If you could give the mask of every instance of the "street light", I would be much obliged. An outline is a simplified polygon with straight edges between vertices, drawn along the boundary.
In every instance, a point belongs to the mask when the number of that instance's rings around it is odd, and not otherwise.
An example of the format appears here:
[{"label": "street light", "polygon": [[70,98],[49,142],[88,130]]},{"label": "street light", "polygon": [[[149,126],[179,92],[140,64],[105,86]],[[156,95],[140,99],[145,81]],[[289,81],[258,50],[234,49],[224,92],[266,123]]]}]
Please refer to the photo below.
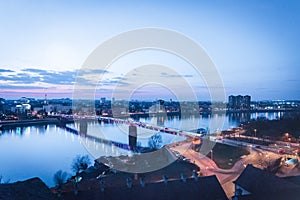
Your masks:
[{"label": "street light", "polygon": [[289,137],[289,133],[285,133],[285,136],[288,137]]},{"label": "street light", "polygon": [[285,133],[285,140],[288,141],[289,137],[289,133]]},{"label": "street light", "polygon": [[255,134],[255,138],[256,136],[257,129],[254,129]]},{"label": "street light", "polygon": [[213,150],[210,150],[211,154],[211,160],[213,160]]},{"label": "street light", "polygon": [[270,164],[270,157],[267,153],[266,155],[267,163],[268,167]]}]

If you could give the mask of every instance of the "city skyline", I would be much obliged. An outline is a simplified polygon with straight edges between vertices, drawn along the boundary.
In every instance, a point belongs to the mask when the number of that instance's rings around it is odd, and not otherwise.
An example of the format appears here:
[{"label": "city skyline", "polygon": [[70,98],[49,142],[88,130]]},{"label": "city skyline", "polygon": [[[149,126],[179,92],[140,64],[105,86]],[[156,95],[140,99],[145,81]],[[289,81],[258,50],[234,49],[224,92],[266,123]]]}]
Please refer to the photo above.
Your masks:
[{"label": "city skyline", "polygon": [[[2,45],[0,49],[0,97],[8,99],[13,99],[21,96],[43,98],[46,93],[49,98],[72,97],[74,84],[76,80],[78,71],[91,52],[104,41],[120,33],[134,29],[148,27],[158,27],[177,31],[189,37],[199,44],[213,61],[223,80],[226,96],[240,94],[245,95],[249,94],[253,100],[275,100],[279,99],[292,100],[300,99],[300,91],[296,86],[300,84],[298,76],[300,59],[297,54],[300,49],[298,37],[300,30],[298,26],[300,19],[298,12],[300,5],[297,1],[290,1],[286,3],[279,1],[270,2],[266,1],[239,2],[233,1],[208,3],[203,1],[186,3],[169,1],[163,2],[154,1],[150,2],[98,2],[94,1],[82,2],[59,1],[29,2],[13,1],[11,2],[2,2],[0,23],[2,28],[0,41]],[[203,80],[199,80],[193,71],[188,69],[189,64],[172,55],[161,52],[136,52],[115,62],[113,66],[105,71],[100,71],[105,77],[98,86],[93,85],[97,97],[109,97],[116,84],[129,85],[124,78],[128,70],[140,65],[151,63],[157,63],[172,67],[180,75],[163,73],[161,77],[169,79],[176,83],[179,78],[187,80],[194,89],[199,100],[209,100],[209,94]],[[138,89],[133,97],[142,96],[146,99],[160,98],[175,99],[169,90],[158,85],[150,85]]]}]

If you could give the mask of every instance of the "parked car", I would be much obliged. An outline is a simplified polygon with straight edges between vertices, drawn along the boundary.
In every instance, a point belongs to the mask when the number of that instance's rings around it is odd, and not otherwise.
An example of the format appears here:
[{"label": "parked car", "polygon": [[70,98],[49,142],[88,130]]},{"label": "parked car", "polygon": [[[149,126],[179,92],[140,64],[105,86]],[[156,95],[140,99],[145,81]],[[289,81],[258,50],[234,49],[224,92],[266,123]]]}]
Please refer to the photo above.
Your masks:
[{"label": "parked car", "polygon": [[285,152],[285,150],[283,149],[279,149],[278,152],[280,154],[284,154]]}]

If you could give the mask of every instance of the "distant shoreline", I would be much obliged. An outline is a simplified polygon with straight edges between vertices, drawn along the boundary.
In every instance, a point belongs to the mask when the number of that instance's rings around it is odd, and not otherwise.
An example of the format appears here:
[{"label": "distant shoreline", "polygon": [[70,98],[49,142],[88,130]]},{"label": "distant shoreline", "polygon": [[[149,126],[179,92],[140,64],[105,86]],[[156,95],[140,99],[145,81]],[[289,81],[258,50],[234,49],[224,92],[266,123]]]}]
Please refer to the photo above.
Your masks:
[{"label": "distant shoreline", "polygon": [[3,130],[12,129],[18,127],[22,127],[38,125],[44,125],[55,124],[57,125],[61,122],[55,118],[50,118],[48,119],[39,119],[21,120],[14,120],[10,121],[0,122],[0,129]]},{"label": "distant shoreline", "polygon": [[[169,116],[193,116],[198,114],[201,115],[220,114],[224,114],[229,115],[227,114],[244,113],[260,113],[281,112],[295,112],[298,110],[290,110],[274,109],[272,110],[237,110],[217,111],[188,113],[175,112],[151,113],[131,113],[115,116],[117,118],[122,118],[129,117],[129,116],[133,118],[148,117],[152,117]],[[74,119],[70,118],[71,119],[59,117],[48,117],[50,118],[40,119],[16,120],[6,121],[0,121],[0,130],[4,130],[11,129],[18,127],[22,127],[38,125],[46,125],[53,124],[61,126],[65,126],[66,123],[70,123],[74,122]],[[112,116],[107,116],[110,117],[114,117]],[[84,119],[87,120],[89,119]]]}]

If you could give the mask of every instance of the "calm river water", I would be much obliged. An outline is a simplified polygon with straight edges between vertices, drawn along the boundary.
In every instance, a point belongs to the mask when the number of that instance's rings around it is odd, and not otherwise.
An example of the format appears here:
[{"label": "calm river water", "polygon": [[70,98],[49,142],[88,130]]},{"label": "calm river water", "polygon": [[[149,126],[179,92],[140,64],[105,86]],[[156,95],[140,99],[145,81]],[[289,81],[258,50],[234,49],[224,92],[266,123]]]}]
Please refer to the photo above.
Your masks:
[{"label": "calm river water", "polygon": [[[111,124],[106,124],[95,122],[88,123],[87,133],[88,137],[83,138],[66,130],[53,125],[41,126],[34,126],[21,128],[19,127],[11,130],[7,130],[0,132],[0,178],[2,175],[2,182],[13,182],[34,177],[39,177],[50,187],[54,186],[53,177],[56,171],[61,170],[68,172],[70,174],[74,174],[71,169],[72,160],[78,155],[89,155],[92,162],[96,157],[105,155],[109,156],[126,155],[130,154],[124,147],[119,149],[118,144],[128,144],[128,127]],[[229,128],[238,126],[242,122],[261,117],[269,119],[278,119],[283,113],[271,113],[254,113],[248,114],[238,113],[227,115],[202,116],[198,117],[193,116],[185,118],[173,117],[158,118],[154,117],[150,118],[141,118],[139,121],[166,127],[187,130],[193,130],[199,128],[207,129],[210,133],[216,131],[215,128],[224,130]],[[138,129],[138,136],[137,145],[147,147],[150,137],[156,133],[155,131],[142,131]],[[183,137],[161,133],[161,145],[183,140]],[[115,145],[96,140],[95,138],[100,138],[106,141],[113,141]],[[68,124],[68,126],[78,130],[79,124]],[[222,122],[224,124],[216,126],[211,126],[211,124],[218,124]]]}]

